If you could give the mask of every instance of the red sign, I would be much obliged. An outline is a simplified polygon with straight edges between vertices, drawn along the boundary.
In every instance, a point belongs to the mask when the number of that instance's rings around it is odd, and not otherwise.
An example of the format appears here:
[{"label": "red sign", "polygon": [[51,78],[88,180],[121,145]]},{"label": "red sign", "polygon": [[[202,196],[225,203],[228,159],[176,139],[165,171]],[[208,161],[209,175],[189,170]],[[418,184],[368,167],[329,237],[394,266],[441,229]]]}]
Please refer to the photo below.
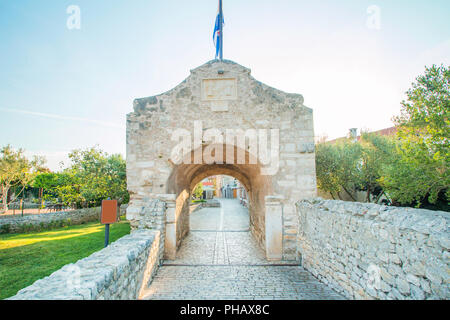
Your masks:
[{"label": "red sign", "polygon": [[104,224],[111,224],[116,222],[117,220],[117,200],[104,200],[102,201],[101,210],[101,223]]}]

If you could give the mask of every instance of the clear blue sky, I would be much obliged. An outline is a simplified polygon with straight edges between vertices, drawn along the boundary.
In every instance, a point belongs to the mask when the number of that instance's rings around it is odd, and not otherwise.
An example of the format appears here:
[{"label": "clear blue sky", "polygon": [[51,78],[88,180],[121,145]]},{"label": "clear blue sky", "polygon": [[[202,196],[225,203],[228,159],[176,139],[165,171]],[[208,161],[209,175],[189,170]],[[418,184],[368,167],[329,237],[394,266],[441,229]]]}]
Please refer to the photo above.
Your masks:
[{"label": "clear blue sky", "polygon": [[[213,58],[212,32],[218,0],[174,1],[126,0],[0,0],[0,146],[10,143],[15,147],[25,148],[29,154],[46,154],[52,170],[73,148],[85,148],[96,144],[109,153],[125,153],[125,115],[132,111],[132,99],[156,94],[169,90],[187,77],[192,69]],[[399,113],[401,100],[414,78],[423,71],[426,64],[450,64],[450,1],[388,0],[384,1],[344,0],[301,1],[297,0],[224,0],[224,58],[232,60],[252,69],[252,74],[259,80],[284,91],[304,94],[306,105],[314,110],[316,136],[326,134],[330,138],[342,136],[352,127],[376,130],[390,126],[392,116]],[[81,30],[69,30],[66,26],[68,5],[78,5],[81,10]],[[380,10],[380,30],[367,28],[367,7],[375,4]]]}]

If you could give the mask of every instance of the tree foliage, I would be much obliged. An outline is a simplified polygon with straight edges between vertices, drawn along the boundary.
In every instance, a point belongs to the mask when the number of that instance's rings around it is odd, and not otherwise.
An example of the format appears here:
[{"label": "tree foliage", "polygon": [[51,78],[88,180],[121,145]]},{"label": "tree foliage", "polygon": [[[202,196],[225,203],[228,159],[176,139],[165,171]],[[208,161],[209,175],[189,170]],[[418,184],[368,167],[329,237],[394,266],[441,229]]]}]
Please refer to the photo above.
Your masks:
[{"label": "tree foliage", "polygon": [[0,179],[1,189],[2,211],[7,211],[9,202],[14,201],[16,195],[15,193],[13,199],[8,200],[8,195],[11,188],[20,187],[22,192],[25,187],[32,181],[36,174],[49,169],[44,168],[45,159],[41,157],[35,157],[31,160],[29,160],[25,157],[23,149],[15,150],[11,145],[7,145],[0,150]]},{"label": "tree foliage", "polygon": [[380,187],[378,180],[380,177],[380,155],[370,139],[377,139],[370,134],[365,134],[360,142],[355,142],[348,140],[339,141],[334,144],[322,143],[316,146],[316,170],[318,187],[322,190],[328,192],[335,198],[344,190],[354,201],[356,191],[367,191],[367,201],[370,201],[370,196],[375,193],[378,195]]},{"label": "tree foliage", "polygon": [[425,69],[425,74],[419,76],[407,92],[407,100],[402,102],[401,115],[393,119],[398,127],[398,134],[399,142],[397,150],[400,156],[397,166],[391,167],[383,181],[384,186],[401,203],[415,202],[419,205],[425,201],[435,204],[441,193],[446,193],[447,202],[450,198],[450,177],[449,173],[450,157],[450,124],[449,120],[450,110],[450,93],[449,89],[450,71],[447,67],[434,65]]},{"label": "tree foliage", "polygon": [[34,184],[35,187],[44,188],[44,199],[56,201],[58,200],[65,204],[79,207],[100,205],[101,201],[108,198],[113,199],[117,199],[120,204],[128,202],[129,198],[126,185],[126,163],[122,156],[115,154],[109,155],[101,150],[97,147],[93,147],[85,150],[80,149],[74,150],[68,155],[71,162],[70,167],[58,173],[44,173],[36,177]]},{"label": "tree foliage", "polygon": [[195,186],[193,191],[192,194],[195,199],[201,199],[203,195],[203,186],[201,182]]},{"label": "tree foliage", "polygon": [[122,156],[118,154],[109,155],[95,147],[84,150],[75,150],[70,153],[68,157],[72,160],[72,165],[69,171],[73,174],[75,182],[79,182],[79,193],[81,197],[87,201],[93,201],[97,203],[106,198],[116,199],[121,203],[128,202],[129,197],[126,186],[126,163]]},{"label": "tree foliage", "polygon": [[394,204],[419,207],[429,204],[445,203],[441,208],[448,209],[448,202],[450,198],[449,154],[450,150],[449,140],[450,134],[449,69],[443,66],[433,66],[425,69],[425,74],[417,77],[411,89],[407,91],[407,100],[402,102],[401,116],[393,118],[397,128],[397,136],[390,137],[365,133],[357,143],[345,139],[334,144],[320,143],[316,149],[316,169],[318,186],[321,190],[332,193],[333,197],[343,190],[347,191],[350,195],[359,190],[367,191],[366,201],[377,200],[384,193]]}]

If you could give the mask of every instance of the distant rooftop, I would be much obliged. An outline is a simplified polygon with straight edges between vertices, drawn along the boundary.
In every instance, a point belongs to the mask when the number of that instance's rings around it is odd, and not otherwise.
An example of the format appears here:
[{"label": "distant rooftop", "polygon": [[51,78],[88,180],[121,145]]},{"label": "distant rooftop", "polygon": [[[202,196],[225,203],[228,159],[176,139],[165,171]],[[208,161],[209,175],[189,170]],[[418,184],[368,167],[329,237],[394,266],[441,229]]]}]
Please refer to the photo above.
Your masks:
[{"label": "distant rooftop", "polygon": [[[386,128],[379,130],[370,132],[370,133],[374,133],[380,135],[386,136],[390,136],[396,134],[397,130],[397,127],[388,127],[390,128]],[[344,137],[342,137],[331,140],[326,141],[326,143],[330,143],[333,144],[339,141],[343,141],[342,140],[351,138],[349,134],[348,136]],[[358,142],[361,139],[361,135],[357,135],[356,139],[357,139]]]}]

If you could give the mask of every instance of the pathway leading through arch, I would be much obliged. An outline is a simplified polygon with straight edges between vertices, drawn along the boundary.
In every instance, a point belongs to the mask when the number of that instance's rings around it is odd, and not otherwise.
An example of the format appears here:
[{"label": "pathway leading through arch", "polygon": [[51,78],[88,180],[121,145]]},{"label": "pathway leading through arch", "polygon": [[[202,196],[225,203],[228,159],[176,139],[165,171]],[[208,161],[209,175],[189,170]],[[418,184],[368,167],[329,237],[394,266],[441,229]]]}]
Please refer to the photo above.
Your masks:
[{"label": "pathway leading through arch", "polygon": [[249,231],[249,219],[247,209],[240,205],[237,199],[218,199],[221,204],[221,208],[205,208],[192,212],[190,218],[190,233],[183,241],[179,249],[175,260],[165,261],[149,287],[144,294],[143,299],[173,299],[190,300],[213,299],[249,299],[343,299],[340,295],[321,283],[301,267],[285,261],[274,263],[266,260],[264,251],[259,247]]}]

